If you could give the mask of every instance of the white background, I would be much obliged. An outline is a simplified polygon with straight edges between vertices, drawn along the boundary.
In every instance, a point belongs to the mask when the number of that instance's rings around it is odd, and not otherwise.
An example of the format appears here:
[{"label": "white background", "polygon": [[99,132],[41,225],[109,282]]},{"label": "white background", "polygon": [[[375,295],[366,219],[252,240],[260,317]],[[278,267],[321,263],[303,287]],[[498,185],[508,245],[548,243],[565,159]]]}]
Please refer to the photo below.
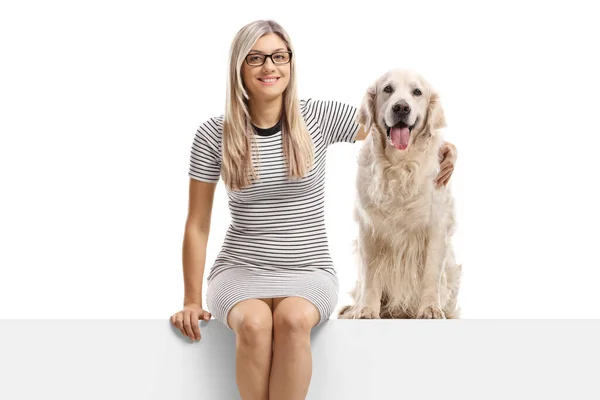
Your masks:
[{"label": "white background", "polygon": [[[183,295],[181,251],[187,208],[189,155],[196,128],[208,118],[223,114],[229,45],[238,29],[252,20],[274,18],[286,28],[295,46],[301,98],[335,99],[358,106],[368,85],[388,68],[407,67],[420,71],[440,92],[447,117],[446,139],[458,146],[459,158],[452,181],[459,223],[454,243],[464,274],[460,297],[464,318],[600,318],[598,235],[600,197],[598,193],[598,93],[600,86],[597,38],[600,34],[594,11],[582,1],[548,3],[518,2],[363,2],[353,6],[345,2],[196,2],[70,1],[45,2],[13,1],[0,6],[0,318],[166,318],[181,308]],[[351,219],[358,144],[336,144],[329,148],[326,189],[326,214],[330,248],[341,283],[340,306],[348,302],[356,271],[350,249],[357,229]],[[217,255],[229,221],[226,192],[221,182],[217,188],[205,276]]]}]

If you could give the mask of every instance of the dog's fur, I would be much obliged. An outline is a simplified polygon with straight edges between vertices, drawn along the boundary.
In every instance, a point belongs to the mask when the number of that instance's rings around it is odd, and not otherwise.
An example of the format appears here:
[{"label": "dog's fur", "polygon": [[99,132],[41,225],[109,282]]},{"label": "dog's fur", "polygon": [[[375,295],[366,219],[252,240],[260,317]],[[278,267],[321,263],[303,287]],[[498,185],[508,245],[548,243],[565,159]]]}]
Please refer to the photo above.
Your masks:
[{"label": "dog's fur", "polygon": [[[358,223],[359,235],[356,243],[359,276],[353,293],[354,305],[342,307],[338,318],[460,318],[457,302],[462,266],[456,263],[451,242],[455,227],[454,201],[449,186],[436,187],[436,177],[440,170],[439,151],[444,142],[439,129],[446,126],[444,113],[438,95],[423,77],[412,71],[395,69],[386,73],[369,88],[359,111],[358,121],[369,133],[359,153],[356,183],[357,197],[354,216]],[[402,119],[412,128],[407,149],[399,150],[391,142],[386,131]],[[410,114],[399,117],[391,108],[401,100],[410,106]],[[413,90],[419,87],[421,95]]]}]

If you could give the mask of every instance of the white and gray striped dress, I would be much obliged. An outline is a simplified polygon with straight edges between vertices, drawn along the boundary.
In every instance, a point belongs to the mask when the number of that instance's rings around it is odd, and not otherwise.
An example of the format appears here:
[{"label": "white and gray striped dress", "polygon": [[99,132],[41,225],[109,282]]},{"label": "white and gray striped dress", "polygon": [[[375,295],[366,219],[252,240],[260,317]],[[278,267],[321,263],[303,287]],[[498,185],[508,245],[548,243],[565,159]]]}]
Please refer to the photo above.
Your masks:
[{"label": "white and gray striped dress", "polygon": [[[295,296],[302,297],[314,303],[320,312],[320,324],[329,318],[337,306],[339,287],[329,250],[324,218],[324,189],[327,146],[337,142],[353,143],[359,127],[355,120],[357,109],[340,101],[300,100],[300,110],[315,145],[315,165],[303,180],[288,180],[282,147],[282,135],[279,124],[270,129],[255,131],[260,161],[257,165],[259,180],[249,187],[233,192],[227,189],[231,222],[220,251],[207,277],[207,307],[214,317],[226,325],[228,312],[238,302],[252,298],[269,298]],[[189,177],[206,182],[219,182],[221,164],[223,115],[208,120],[198,128],[192,145]]]}]

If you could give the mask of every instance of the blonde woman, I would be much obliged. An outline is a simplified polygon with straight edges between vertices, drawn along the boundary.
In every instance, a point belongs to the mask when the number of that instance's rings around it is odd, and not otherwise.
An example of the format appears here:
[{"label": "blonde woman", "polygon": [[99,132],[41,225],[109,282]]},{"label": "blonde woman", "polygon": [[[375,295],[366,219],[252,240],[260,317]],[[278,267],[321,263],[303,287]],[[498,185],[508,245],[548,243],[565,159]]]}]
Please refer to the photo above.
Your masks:
[{"label": "blonde woman", "polygon": [[[333,143],[363,140],[367,134],[355,121],[357,108],[334,101],[298,100],[293,46],[285,30],[274,21],[256,21],[245,26],[237,33],[231,46],[226,108],[224,115],[209,119],[197,129],[191,151],[189,206],[183,249],[183,266],[185,287],[184,308],[171,317],[172,324],[193,340],[200,340],[199,319],[209,320],[212,316],[234,332],[236,339],[236,381],[242,400],[300,400],[306,397],[312,373],[310,334],[314,327],[328,320],[337,305],[338,283],[329,253],[324,220],[324,173],[327,147]],[[221,249],[207,277],[207,312],[203,307],[202,285],[214,192],[219,178],[223,179],[228,194],[231,222]],[[445,184],[452,173],[457,150],[447,143],[438,182]]]}]

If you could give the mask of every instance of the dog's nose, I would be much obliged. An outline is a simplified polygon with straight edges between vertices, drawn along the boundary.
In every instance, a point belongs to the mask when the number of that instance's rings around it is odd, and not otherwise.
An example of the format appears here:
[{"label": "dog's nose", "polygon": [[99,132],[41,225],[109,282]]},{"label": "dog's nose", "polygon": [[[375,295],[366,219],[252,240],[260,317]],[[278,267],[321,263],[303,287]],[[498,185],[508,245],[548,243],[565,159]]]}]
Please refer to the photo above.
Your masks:
[{"label": "dog's nose", "polygon": [[392,111],[397,114],[405,115],[411,112],[410,106],[407,103],[407,102],[403,100],[397,103],[392,107]]}]

